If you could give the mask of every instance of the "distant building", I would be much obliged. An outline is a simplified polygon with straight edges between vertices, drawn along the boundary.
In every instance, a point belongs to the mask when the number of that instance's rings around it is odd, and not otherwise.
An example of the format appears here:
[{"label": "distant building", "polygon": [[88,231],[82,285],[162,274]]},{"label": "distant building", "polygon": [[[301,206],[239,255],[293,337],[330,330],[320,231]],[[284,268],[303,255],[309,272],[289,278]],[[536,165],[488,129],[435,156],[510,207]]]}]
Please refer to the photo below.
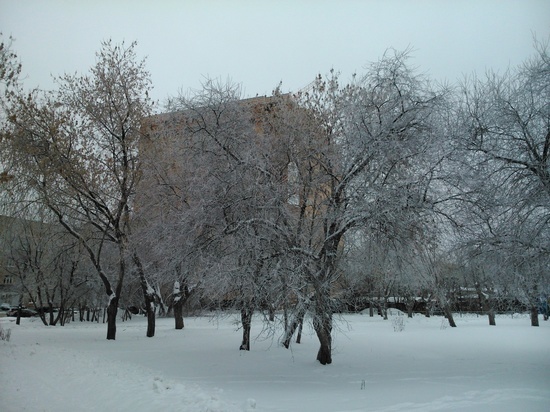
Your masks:
[{"label": "distant building", "polygon": [[7,304],[11,306],[15,306],[19,303],[20,289],[20,284],[17,282],[16,271],[11,255],[12,252],[11,243],[12,238],[15,231],[19,230],[20,227],[18,219],[0,215],[0,304]]}]

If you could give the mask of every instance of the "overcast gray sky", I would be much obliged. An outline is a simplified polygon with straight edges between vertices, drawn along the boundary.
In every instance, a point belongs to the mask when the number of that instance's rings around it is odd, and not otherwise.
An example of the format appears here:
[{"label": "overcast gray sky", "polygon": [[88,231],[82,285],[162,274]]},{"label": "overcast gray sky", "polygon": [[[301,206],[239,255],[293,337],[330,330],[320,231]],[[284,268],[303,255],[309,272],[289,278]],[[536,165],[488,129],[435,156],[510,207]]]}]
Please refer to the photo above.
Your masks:
[{"label": "overcast gray sky", "polygon": [[402,50],[410,46],[415,49],[412,63],[435,79],[454,81],[472,70],[482,74],[487,69],[503,70],[520,63],[533,54],[533,35],[542,40],[550,40],[550,0],[388,0],[384,1],[364,0],[281,0],[187,1],[65,0],[0,0],[0,31],[15,38],[14,48],[22,60],[26,86],[52,89],[51,75],[86,71],[94,63],[101,41],[110,38],[116,42],[138,40],[138,56],[145,57],[155,87],[153,96],[161,101],[183,89],[199,87],[204,76],[229,78],[242,84],[247,96],[269,94],[281,80],[285,91],[295,91],[309,84],[318,73],[326,73],[332,68],[340,70],[345,77],[362,70],[368,63],[379,59],[388,47]]}]

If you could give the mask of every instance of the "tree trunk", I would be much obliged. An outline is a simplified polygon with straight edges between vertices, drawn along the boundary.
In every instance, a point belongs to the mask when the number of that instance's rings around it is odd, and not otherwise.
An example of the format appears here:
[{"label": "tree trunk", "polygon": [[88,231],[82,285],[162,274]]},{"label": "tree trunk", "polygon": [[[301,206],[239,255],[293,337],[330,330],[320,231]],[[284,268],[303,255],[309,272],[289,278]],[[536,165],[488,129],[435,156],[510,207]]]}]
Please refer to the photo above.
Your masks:
[{"label": "tree trunk", "polygon": [[44,311],[40,310],[38,313],[41,320],[44,325],[47,326],[49,325],[46,319],[46,315]]},{"label": "tree trunk", "polygon": [[183,298],[182,300],[181,297],[176,301],[174,302],[173,307],[175,323],[175,330],[179,330],[184,328],[183,309]]},{"label": "tree trunk", "polygon": [[[125,265],[123,261],[119,261],[119,276],[116,288],[114,292],[113,291],[110,283],[105,275],[101,270],[99,273],[104,284],[106,292],[109,297],[109,303],[106,310],[102,311],[107,314],[107,340],[116,340],[116,320],[118,309],[118,305],[122,289],[123,280],[125,271]],[[88,307],[87,315],[89,321],[89,314],[90,310]],[[92,315],[95,316],[95,309]],[[98,317],[98,323],[99,321],[99,315]]]},{"label": "tree trunk", "polygon": [[296,342],[298,344],[302,343],[301,342],[302,332],[303,328],[303,324],[305,313],[304,311],[302,314],[301,312],[301,316],[298,320],[298,328]]},{"label": "tree trunk", "polygon": [[315,311],[313,315],[313,326],[319,341],[320,345],[316,359],[323,365],[332,364],[332,358],[332,309],[329,302],[330,290],[323,285],[320,287],[316,288],[315,303],[314,307]]},{"label": "tree trunk", "polygon": [[[119,245],[119,260],[118,264],[119,266],[118,277],[116,287],[114,292],[112,291],[110,282],[103,272],[100,269],[99,274],[101,279],[105,287],[106,292],[109,297],[109,304],[106,311],[104,310],[103,313],[105,318],[105,312],[106,312],[107,318],[107,340],[116,340],[116,320],[118,309],[119,300],[122,292],[122,288],[126,270],[125,256],[126,252],[125,244],[122,241]],[[99,321],[99,315],[98,317],[98,323]]]},{"label": "tree trunk", "polygon": [[144,270],[140,260],[135,251],[133,254],[133,259],[136,269],[138,273],[143,294],[144,298],[146,311],[147,321],[147,326],[146,337],[154,337],[155,331],[155,293],[153,289],[149,284],[145,276]]},{"label": "tree trunk", "polygon": [[320,343],[320,347],[317,356],[317,360],[323,365],[332,364],[331,347],[332,317],[331,309],[324,306],[316,308],[316,312],[313,321],[314,328]]},{"label": "tree trunk", "polygon": [[62,304],[59,308],[59,310],[57,318],[57,322],[59,322],[61,326],[65,326],[67,314],[67,312],[64,306]]},{"label": "tree trunk", "polygon": [[449,305],[444,305],[443,309],[445,316],[448,320],[449,324],[449,326],[454,327],[456,327],[457,326],[454,320],[453,315],[451,309]]},{"label": "tree trunk", "polygon": [[428,305],[426,303],[425,312],[425,316],[426,318],[430,318],[431,314],[430,313],[430,309]]},{"label": "tree trunk", "polygon": [[413,318],[413,313],[415,301],[413,299],[412,304],[409,300],[407,307],[407,317],[409,318]]},{"label": "tree trunk", "polygon": [[[65,315],[64,317],[65,310],[64,306],[60,306],[59,310],[54,322],[56,325],[58,322],[63,324],[60,325],[63,326],[64,326],[65,322]],[[63,320],[63,322],[60,321]]]},{"label": "tree trunk", "polygon": [[156,318],[154,300],[149,299],[149,301],[147,304],[147,329],[146,336],[149,337],[154,337],[155,331],[155,316]]},{"label": "tree trunk", "polygon": [[56,322],[54,318],[53,306],[53,302],[49,301],[48,303],[49,315],[49,325],[54,326],[55,326]]},{"label": "tree trunk", "polygon": [[16,321],[16,325],[20,325],[21,319],[21,314],[22,308],[21,303],[18,307]]},{"label": "tree trunk", "polygon": [[538,327],[539,325],[538,310],[537,306],[532,306],[531,309],[530,314],[531,322],[531,326]]},{"label": "tree trunk", "polygon": [[[183,309],[184,304],[190,297],[191,293],[187,285],[178,281],[176,281],[174,285],[174,298],[173,307],[175,323],[175,329],[179,330],[184,328]],[[182,289],[182,284],[184,285]]]},{"label": "tree trunk", "polygon": [[285,334],[285,338],[283,342],[283,346],[288,349],[289,348],[292,337],[303,321],[305,314],[307,310],[308,306],[307,302],[302,302],[298,304],[298,311],[291,322],[286,329]]},{"label": "tree trunk", "polygon": [[[283,312],[284,328],[286,332],[289,328],[289,322],[288,309],[286,301],[286,299],[285,299],[283,308]],[[287,347],[288,349],[288,346]]]},{"label": "tree trunk", "polygon": [[476,283],[475,288],[476,286],[476,291],[478,295],[478,299],[481,310],[488,315],[489,325],[492,326],[496,326],[496,322],[494,309],[492,304],[487,297],[483,292],[479,283]]},{"label": "tree trunk", "polygon": [[489,309],[488,313],[487,311],[489,321],[489,325],[493,326],[497,326],[496,325],[495,313],[493,309]]},{"label": "tree trunk", "polygon": [[384,320],[388,320],[388,302],[386,297],[384,297],[383,302],[383,304],[381,308],[382,310],[382,316]]},{"label": "tree trunk", "polygon": [[119,298],[117,296],[113,296],[110,300],[107,310],[107,340],[116,340],[116,319],[118,307],[118,302]]},{"label": "tree trunk", "polygon": [[241,311],[241,319],[243,334],[242,342],[239,349],[244,350],[250,351],[250,340],[251,324],[253,312],[253,309],[243,304]]},{"label": "tree trunk", "polygon": [[145,307],[146,305],[147,328],[146,335],[148,337],[154,337],[155,333],[155,318],[156,316],[155,311],[155,307],[154,296],[146,291],[144,293]]}]

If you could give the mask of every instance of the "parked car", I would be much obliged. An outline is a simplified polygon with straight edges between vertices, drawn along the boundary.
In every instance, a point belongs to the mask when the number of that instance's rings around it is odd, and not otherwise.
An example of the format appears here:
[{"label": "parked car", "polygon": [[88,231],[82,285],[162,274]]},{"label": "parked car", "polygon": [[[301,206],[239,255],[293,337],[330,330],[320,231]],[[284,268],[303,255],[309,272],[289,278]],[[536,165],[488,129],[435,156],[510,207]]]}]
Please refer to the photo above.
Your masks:
[{"label": "parked car", "polygon": [[[33,317],[37,315],[37,312],[33,310],[25,308],[21,308],[21,317]],[[18,310],[20,309],[15,308],[7,312],[7,316],[12,317],[17,317],[18,315]]]},{"label": "parked car", "polygon": [[6,312],[12,309],[13,309],[13,307],[6,303],[2,303],[0,306],[0,311],[6,311]]}]

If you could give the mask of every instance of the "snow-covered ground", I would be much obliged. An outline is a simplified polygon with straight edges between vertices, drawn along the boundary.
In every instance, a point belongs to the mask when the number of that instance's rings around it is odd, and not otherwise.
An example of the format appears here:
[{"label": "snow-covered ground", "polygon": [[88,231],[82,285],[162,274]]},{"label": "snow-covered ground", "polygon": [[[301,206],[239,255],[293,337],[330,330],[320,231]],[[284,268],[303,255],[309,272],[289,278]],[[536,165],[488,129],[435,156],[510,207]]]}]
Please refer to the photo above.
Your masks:
[{"label": "snow-covered ground", "polygon": [[185,330],[173,330],[173,319],[158,319],[156,337],[145,338],[146,320],[140,317],[127,322],[118,322],[117,341],[106,341],[106,325],[74,322],[64,327],[43,327],[38,319],[24,319],[19,327],[10,318],[0,318],[2,329],[12,329],[10,342],[0,341],[0,411],[32,411],[347,411],[550,411],[550,322],[541,321],[540,328],[531,327],[528,317],[521,315],[497,317],[497,327],[489,327],[485,317],[457,316],[458,328],[445,327],[445,321],[441,317],[404,319],[404,331],[394,331],[396,314],[387,321],[358,314],[343,316],[335,334],[333,365],[323,366],[316,362],[317,338],[308,328],[301,343],[287,350],[278,345],[279,330],[272,337],[261,334],[261,321],[253,325],[254,339],[251,352],[239,351],[240,333],[235,324],[236,316],[217,320],[209,316],[186,319]]}]

